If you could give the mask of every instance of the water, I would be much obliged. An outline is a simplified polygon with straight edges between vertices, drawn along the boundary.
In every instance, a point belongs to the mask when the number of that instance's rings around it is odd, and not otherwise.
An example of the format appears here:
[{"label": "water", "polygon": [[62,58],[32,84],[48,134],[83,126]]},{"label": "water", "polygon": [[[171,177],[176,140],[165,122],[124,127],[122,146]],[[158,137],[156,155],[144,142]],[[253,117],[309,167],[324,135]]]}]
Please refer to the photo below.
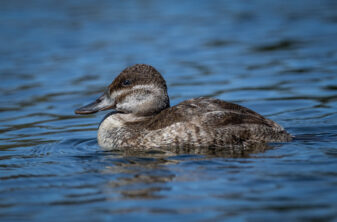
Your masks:
[{"label": "water", "polygon": [[[137,220],[156,221],[161,220],[194,221],[337,221],[337,16],[337,4],[335,0],[259,1],[107,1],[0,1],[0,133],[0,221],[86,221]],[[136,63],[147,63],[157,68],[167,80],[172,105],[189,98],[203,96],[212,96],[246,106],[278,122],[297,138],[293,142],[284,144],[271,144],[268,149],[261,147],[251,153],[231,154],[199,154],[191,152],[175,154],[146,153],[104,152],[97,146],[96,129],[105,113],[86,116],[74,116],[74,109],[95,99],[123,68]]]}]

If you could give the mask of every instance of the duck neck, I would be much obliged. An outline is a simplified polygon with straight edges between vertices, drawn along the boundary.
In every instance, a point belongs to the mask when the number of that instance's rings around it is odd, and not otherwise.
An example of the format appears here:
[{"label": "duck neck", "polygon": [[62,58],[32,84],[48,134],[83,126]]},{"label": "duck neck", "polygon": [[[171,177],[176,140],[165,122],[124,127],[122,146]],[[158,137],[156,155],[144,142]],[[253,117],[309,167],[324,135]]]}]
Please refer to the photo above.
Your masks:
[{"label": "duck neck", "polygon": [[[97,137],[98,143],[102,148],[107,150],[113,148],[117,148],[125,146],[126,143],[130,145],[132,144],[130,138],[135,138],[138,134],[144,132],[139,128],[137,129],[131,125],[137,125],[141,126],[143,124],[137,124],[143,122],[152,117],[150,116],[139,116],[132,113],[127,114],[121,113],[113,113],[106,116],[101,123],[99,127]],[[136,146],[136,141],[134,141]]]}]

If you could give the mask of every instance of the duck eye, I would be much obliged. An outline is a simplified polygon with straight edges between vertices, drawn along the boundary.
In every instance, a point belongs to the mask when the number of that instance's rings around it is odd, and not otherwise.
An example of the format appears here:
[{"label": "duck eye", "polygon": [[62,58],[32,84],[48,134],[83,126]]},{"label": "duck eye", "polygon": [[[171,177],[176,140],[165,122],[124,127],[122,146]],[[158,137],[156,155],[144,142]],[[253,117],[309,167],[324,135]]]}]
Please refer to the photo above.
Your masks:
[{"label": "duck eye", "polygon": [[123,81],[122,85],[125,86],[132,84],[131,83],[131,81],[130,80],[127,80]]}]

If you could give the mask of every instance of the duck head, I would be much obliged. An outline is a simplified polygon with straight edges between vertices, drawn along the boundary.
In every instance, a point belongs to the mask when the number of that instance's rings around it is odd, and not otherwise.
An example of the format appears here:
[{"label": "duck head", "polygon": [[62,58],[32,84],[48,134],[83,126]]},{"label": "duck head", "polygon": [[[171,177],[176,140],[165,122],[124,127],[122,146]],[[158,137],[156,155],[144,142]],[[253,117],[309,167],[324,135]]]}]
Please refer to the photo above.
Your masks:
[{"label": "duck head", "polygon": [[140,116],[145,116],[157,113],[170,106],[166,83],[164,79],[158,71],[150,65],[141,64],[137,64],[123,70],[107,88],[103,94],[95,101],[76,110],[75,111],[76,114],[89,114],[108,109],[113,109],[121,113],[131,113]]}]

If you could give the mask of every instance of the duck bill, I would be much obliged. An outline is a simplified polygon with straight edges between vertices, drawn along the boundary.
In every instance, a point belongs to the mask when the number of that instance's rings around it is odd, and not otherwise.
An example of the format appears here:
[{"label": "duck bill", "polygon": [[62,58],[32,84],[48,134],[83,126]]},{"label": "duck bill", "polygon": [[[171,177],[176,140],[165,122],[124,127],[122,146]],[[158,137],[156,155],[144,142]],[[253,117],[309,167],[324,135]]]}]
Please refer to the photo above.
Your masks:
[{"label": "duck bill", "polygon": [[114,107],[114,103],[105,93],[93,102],[87,105],[81,107],[75,110],[75,113],[78,114],[90,114],[105,110],[110,109]]}]

